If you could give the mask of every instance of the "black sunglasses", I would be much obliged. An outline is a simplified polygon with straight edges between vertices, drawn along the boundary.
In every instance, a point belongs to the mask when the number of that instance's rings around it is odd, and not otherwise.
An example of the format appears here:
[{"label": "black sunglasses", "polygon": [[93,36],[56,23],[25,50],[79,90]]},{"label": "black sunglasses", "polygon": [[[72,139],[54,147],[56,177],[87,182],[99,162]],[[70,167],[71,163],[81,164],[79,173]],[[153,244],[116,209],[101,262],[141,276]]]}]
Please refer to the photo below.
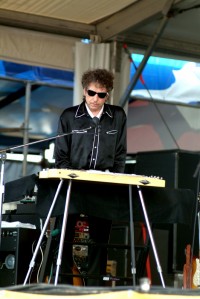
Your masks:
[{"label": "black sunglasses", "polygon": [[96,95],[97,94],[99,98],[103,99],[109,94],[106,92],[96,92],[92,90],[87,90],[88,95],[92,97]]}]

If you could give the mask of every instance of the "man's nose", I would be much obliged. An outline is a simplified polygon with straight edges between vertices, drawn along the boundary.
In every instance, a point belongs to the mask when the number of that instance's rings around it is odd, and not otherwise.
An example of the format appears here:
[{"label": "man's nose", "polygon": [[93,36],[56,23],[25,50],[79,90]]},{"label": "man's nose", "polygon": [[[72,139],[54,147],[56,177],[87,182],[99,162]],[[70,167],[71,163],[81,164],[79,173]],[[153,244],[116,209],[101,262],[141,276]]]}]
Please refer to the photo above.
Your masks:
[{"label": "man's nose", "polygon": [[98,98],[98,94],[95,94],[93,98],[95,101],[98,101],[99,97]]}]

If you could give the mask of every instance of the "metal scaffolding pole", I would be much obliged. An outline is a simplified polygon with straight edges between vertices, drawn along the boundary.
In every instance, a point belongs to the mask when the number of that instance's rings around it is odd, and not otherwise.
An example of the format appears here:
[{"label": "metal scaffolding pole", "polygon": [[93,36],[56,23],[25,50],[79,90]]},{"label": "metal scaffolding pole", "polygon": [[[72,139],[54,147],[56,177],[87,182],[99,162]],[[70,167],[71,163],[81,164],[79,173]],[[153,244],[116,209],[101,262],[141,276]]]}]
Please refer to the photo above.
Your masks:
[{"label": "metal scaffolding pole", "polygon": [[[30,108],[31,90],[31,83],[29,82],[26,83],[25,101],[25,109],[24,126],[23,143],[24,145],[28,143],[29,141],[29,129],[28,131],[29,125]],[[24,157],[22,167],[22,175],[25,176],[26,176],[27,172],[27,159],[28,151],[28,147],[27,145],[23,147],[23,153]]]}]

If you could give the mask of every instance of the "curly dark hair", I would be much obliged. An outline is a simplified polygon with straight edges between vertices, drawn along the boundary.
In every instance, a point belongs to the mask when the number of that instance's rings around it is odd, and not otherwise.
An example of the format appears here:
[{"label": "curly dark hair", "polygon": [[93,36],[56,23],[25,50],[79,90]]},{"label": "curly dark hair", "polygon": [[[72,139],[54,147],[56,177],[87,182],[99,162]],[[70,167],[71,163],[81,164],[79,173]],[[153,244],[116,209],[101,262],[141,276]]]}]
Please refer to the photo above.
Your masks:
[{"label": "curly dark hair", "polygon": [[114,75],[109,71],[105,69],[95,69],[93,70],[89,70],[82,74],[82,86],[83,88],[87,88],[90,83],[95,82],[102,86],[106,88],[108,92],[112,90],[113,88]]}]

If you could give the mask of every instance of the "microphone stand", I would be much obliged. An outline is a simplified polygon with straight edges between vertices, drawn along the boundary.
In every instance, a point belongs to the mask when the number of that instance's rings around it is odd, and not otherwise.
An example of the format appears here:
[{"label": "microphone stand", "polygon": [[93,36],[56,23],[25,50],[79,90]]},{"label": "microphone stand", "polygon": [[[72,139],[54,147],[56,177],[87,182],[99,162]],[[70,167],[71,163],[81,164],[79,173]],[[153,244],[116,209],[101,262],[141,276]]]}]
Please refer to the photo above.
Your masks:
[{"label": "microphone stand", "polygon": [[[199,161],[196,167],[195,171],[192,177],[197,179],[196,199],[195,214],[195,218],[193,226],[192,244],[191,246],[192,248],[192,253],[191,260],[192,262],[194,247],[195,238],[196,228],[196,224],[198,219],[198,230],[200,229],[199,224],[199,220],[200,214],[199,216],[200,210],[199,202],[200,190],[200,161]],[[198,244],[199,242],[198,246],[199,246],[198,250],[200,253],[200,239],[199,237]]]},{"label": "microphone stand", "polygon": [[1,166],[0,181],[0,249],[1,247],[1,220],[2,210],[4,194],[5,191],[4,180],[5,167],[6,153],[0,153],[1,162]]},{"label": "microphone stand", "polygon": [[7,148],[3,150],[0,150],[1,165],[0,182],[0,249],[1,247],[1,239],[2,221],[2,208],[4,200],[5,185],[4,182],[5,170],[6,152],[12,150],[21,148],[43,142],[48,141],[62,137],[74,134],[78,134],[87,133],[88,131],[89,130],[93,128],[94,127],[89,127],[84,129],[78,130],[72,130],[71,132],[67,133],[59,134],[55,136],[38,140],[31,142],[15,146]]}]

